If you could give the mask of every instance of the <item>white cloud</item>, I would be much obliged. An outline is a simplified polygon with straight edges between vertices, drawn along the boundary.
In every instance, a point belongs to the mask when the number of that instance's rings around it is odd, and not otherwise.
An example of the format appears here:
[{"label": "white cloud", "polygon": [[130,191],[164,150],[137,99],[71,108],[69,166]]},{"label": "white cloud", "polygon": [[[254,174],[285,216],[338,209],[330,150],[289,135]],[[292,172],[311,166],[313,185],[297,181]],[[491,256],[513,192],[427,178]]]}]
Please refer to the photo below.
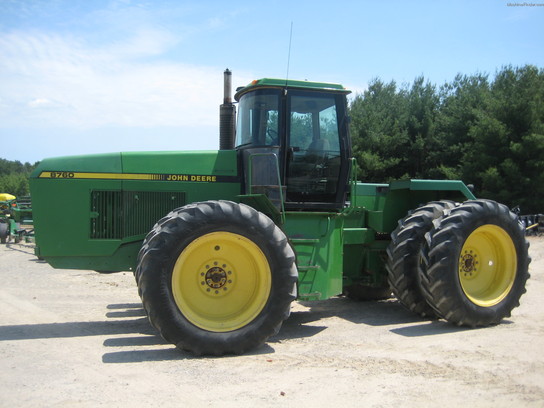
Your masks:
[{"label": "white cloud", "polygon": [[[198,67],[161,60],[160,56],[177,42],[167,31],[147,30],[137,33],[130,38],[103,46],[92,46],[83,39],[39,32],[14,31],[0,37],[0,101],[0,121],[5,127],[30,126],[50,126],[88,128],[113,125],[132,126],[193,126],[203,123],[216,123],[218,106],[222,101],[222,68]],[[150,62],[144,59],[150,56],[156,57]]]},{"label": "white cloud", "polygon": [[54,104],[53,102],[45,98],[36,98],[28,103],[28,106],[31,108],[39,108],[53,106]]}]

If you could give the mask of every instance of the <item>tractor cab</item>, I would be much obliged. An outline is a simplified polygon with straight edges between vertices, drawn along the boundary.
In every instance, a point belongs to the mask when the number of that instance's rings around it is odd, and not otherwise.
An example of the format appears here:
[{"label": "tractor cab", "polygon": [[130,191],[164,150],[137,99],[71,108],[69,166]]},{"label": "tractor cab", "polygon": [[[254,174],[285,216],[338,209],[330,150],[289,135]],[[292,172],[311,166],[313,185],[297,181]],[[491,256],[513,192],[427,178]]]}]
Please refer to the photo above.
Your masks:
[{"label": "tractor cab", "polygon": [[339,210],[345,206],[351,150],[348,131],[346,96],[349,92],[342,85],[269,79],[261,79],[237,90],[235,98],[239,103],[235,142],[235,147],[239,152],[244,175],[245,194],[264,194],[279,208],[283,205],[284,210]]}]

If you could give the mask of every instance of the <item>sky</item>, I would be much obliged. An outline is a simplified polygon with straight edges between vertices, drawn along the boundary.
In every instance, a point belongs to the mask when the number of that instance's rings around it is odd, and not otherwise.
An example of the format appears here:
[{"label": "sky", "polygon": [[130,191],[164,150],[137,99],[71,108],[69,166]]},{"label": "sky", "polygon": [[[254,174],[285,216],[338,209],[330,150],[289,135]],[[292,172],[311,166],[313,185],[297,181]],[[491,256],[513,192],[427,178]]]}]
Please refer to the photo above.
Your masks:
[{"label": "sky", "polygon": [[341,83],[356,94],[363,92],[373,78],[409,85],[419,75],[437,86],[453,80],[457,74],[488,74],[492,78],[502,67],[530,64],[544,68],[544,0],[529,2],[518,0],[456,0],[350,1],[294,0],[289,1],[197,0],[0,0],[0,158],[33,163],[47,157],[126,151],[213,150],[218,149],[219,109],[223,96],[223,71],[228,67],[233,73],[233,87],[242,86],[254,79],[269,77],[294,79]]}]

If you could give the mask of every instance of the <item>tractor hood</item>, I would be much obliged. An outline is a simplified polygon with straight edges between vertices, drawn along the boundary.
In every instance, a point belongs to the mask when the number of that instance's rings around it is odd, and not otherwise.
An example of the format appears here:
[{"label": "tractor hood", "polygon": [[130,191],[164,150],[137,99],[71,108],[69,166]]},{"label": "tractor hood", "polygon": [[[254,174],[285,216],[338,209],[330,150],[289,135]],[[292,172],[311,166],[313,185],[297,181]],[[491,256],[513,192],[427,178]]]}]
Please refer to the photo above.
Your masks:
[{"label": "tractor hood", "polygon": [[191,181],[195,182],[212,181],[208,176],[222,179],[226,177],[230,179],[237,178],[236,155],[234,151],[200,151],[184,152],[136,152],[114,153],[92,155],[70,156],[44,159],[32,173],[31,178],[48,179],[74,179],[133,180],[177,181]]}]

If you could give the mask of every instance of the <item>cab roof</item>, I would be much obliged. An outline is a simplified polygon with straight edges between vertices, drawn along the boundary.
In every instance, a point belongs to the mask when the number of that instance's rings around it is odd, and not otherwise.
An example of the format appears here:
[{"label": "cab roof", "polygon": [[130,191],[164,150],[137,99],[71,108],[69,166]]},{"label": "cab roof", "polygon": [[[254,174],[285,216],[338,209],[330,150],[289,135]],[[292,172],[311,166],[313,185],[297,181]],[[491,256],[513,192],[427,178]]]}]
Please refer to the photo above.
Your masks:
[{"label": "cab roof", "polygon": [[290,80],[271,78],[265,78],[256,80],[245,86],[237,88],[235,98],[238,101],[241,95],[253,89],[260,88],[291,88],[311,90],[323,90],[337,92],[345,94],[351,93],[351,91],[346,89],[343,85],[323,82],[314,82],[298,80]]}]

